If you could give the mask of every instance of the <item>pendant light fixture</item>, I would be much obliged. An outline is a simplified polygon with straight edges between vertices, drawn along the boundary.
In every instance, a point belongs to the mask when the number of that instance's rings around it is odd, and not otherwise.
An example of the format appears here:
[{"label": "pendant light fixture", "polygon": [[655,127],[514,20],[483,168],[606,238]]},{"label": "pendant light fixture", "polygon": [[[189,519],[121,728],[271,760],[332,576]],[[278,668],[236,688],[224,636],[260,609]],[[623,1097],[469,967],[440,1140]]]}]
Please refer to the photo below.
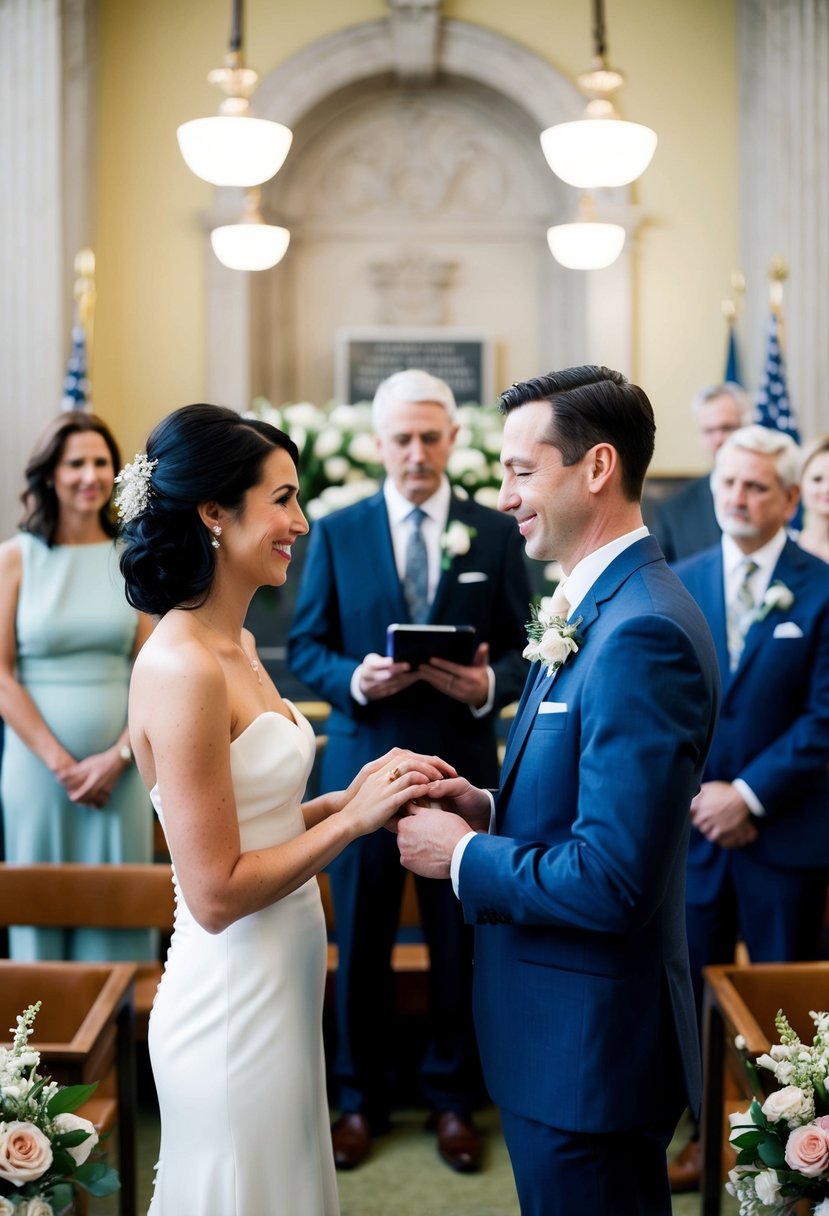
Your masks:
[{"label": "pendant light fixture", "polygon": [[569,269],[590,270],[608,268],[619,256],[625,243],[625,229],[621,225],[598,221],[596,217],[594,205],[589,195],[583,194],[580,199],[577,220],[573,222],[554,226],[547,230],[547,241],[553,257],[562,265]]},{"label": "pendant light fixture", "polygon": [[237,223],[218,227],[211,232],[211,243],[216,256],[222,264],[231,269],[247,271],[257,271],[271,268],[281,260],[287,250],[291,235],[286,228],[266,223],[260,211],[260,193],[257,188],[248,192],[245,208],[241,218]]},{"label": "pendant light fixture", "polygon": [[626,185],[641,176],[652,160],[658,137],[649,127],[621,119],[609,97],[625,82],[622,74],[607,65],[603,0],[593,0],[594,59],[591,70],[576,78],[580,90],[589,99],[584,119],[554,125],[542,132],[540,137],[543,152],[552,171],[565,182],[580,189],[608,188]]},{"label": "pendant light fixture", "polygon": [[225,94],[217,116],[190,120],[179,127],[177,133],[180,149],[187,165],[195,175],[216,186],[247,187],[258,185],[274,176],[282,166],[291,144],[292,132],[278,122],[253,117],[249,100],[259,80],[256,71],[246,66],[242,45],[242,0],[232,0],[230,37],[223,67],[211,71],[207,79]]}]

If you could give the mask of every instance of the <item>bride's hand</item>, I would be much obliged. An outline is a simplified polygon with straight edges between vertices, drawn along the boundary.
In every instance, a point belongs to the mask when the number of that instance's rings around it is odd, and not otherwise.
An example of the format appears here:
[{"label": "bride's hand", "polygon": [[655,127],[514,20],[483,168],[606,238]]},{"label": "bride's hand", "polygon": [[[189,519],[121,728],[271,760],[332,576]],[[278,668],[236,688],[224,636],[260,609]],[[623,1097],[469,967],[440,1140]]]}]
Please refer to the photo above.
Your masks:
[{"label": "bride's hand", "polygon": [[403,749],[395,747],[380,757],[364,765],[357,774],[346,790],[334,796],[339,798],[339,810],[356,796],[368,778],[381,771],[391,772],[395,770],[400,774],[414,770],[420,772],[429,782],[457,776],[456,771],[451,765],[436,756],[426,756]]},{"label": "bride's hand", "polygon": [[376,768],[364,778],[358,788],[352,792],[352,786],[346,793],[351,794],[342,805],[340,813],[346,817],[355,835],[363,835],[374,831],[385,825],[429,783],[430,778],[413,767],[404,772],[397,766]]}]

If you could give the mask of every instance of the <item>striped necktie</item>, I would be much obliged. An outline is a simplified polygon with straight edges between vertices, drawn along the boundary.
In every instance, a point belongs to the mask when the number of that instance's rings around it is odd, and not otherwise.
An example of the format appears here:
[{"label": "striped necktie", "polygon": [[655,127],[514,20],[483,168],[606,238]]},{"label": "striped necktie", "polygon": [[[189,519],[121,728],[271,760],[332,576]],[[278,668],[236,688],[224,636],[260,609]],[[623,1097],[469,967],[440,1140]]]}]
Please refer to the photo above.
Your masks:
[{"label": "striped necktie", "polygon": [[427,514],[419,507],[415,507],[406,518],[412,523],[407,543],[403,584],[405,597],[412,623],[420,624],[426,622],[429,607],[428,596],[428,558],[426,544],[422,534],[422,525]]},{"label": "striped necktie", "polygon": [[746,559],[742,564],[742,575],[738,586],[727,611],[727,629],[730,669],[732,673],[737,667],[744,647],[746,635],[754,619],[757,606],[751,586],[751,578],[759,568],[758,564],[751,559]]}]

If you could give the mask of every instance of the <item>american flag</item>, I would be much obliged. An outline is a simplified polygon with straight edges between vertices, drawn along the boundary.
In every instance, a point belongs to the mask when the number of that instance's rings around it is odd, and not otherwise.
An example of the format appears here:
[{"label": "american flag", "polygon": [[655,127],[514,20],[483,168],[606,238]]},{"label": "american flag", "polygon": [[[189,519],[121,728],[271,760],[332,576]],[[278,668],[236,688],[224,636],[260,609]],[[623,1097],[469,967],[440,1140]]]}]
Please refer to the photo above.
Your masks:
[{"label": "american flag", "polygon": [[728,336],[724,382],[744,387],[744,383],[742,375],[735,321],[731,319],[728,325]]},{"label": "american flag", "polygon": [[785,373],[785,366],[779,338],[779,317],[776,311],[772,310],[770,318],[766,359],[762,380],[756,399],[755,421],[761,425],[787,433],[799,444],[800,435],[796,417],[790,405]]},{"label": "american flag", "polygon": [[61,403],[61,410],[80,410],[87,409],[89,404],[88,398],[90,386],[87,377],[87,363],[86,338],[83,326],[76,324],[72,330],[72,348],[68,360],[63,385],[63,397]]}]

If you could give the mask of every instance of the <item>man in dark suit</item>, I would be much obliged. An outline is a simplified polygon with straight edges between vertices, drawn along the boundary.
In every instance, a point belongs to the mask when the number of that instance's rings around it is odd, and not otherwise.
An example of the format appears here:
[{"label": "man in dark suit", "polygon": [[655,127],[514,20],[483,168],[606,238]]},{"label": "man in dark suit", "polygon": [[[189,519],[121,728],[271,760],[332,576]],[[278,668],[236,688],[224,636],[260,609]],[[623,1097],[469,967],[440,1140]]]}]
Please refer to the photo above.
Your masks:
[{"label": "man in dark suit", "polygon": [[571,1216],[575,1212],[670,1216],[665,1150],[683,1105],[700,1099],[700,1070],[684,923],[684,877],[691,801],[696,793],[713,732],[718,695],[716,656],[704,619],[642,524],[640,496],[654,441],[653,412],[644,391],[606,368],[581,366],[514,386],[504,393],[503,483],[499,507],[516,518],[530,558],[559,560],[566,576],[562,602],[551,604],[539,652],[510,736],[492,820],[489,795],[461,777],[429,787],[426,795],[443,799],[443,809],[416,809],[397,825],[401,859],[418,874],[451,875],[468,921],[475,923],[474,1010],[485,1079],[500,1107],[523,1216]]},{"label": "man in dark suit", "polygon": [[[714,475],[716,509],[723,533],[721,544],[676,566],[676,572],[700,606],[713,632],[723,683],[722,709],[700,792],[693,802],[687,889],[687,918],[690,955],[698,1007],[701,1003],[703,966],[731,961],[739,934],[753,962],[783,962],[818,958],[829,858],[829,565],[800,549],[786,534],[785,526],[798,507],[799,448],[786,434],[752,425],[732,434],[718,451]],[[694,1141],[672,1166],[674,1190],[697,1186],[702,1158]]]},{"label": "man in dark suit", "polygon": [[[520,695],[528,668],[522,654],[531,595],[518,532],[513,521],[453,492],[444,473],[457,432],[454,397],[445,382],[413,369],[392,376],[378,387],[373,409],[378,448],[388,476],[380,493],[314,524],[289,643],[289,661],[294,672],[332,706],[321,770],[322,790],[345,787],[365,762],[395,745],[443,755],[452,765],[474,772],[483,784],[498,783],[496,728],[497,711]],[[340,1169],[358,1165],[369,1151],[372,1136],[389,1123],[388,1052],[393,1024],[393,993],[390,958],[398,923],[404,875],[393,834],[382,832],[353,842],[329,868],[339,957],[336,984],[338,1046],[335,1065],[342,1117],[333,1128],[335,1159]],[[430,955],[429,1040],[421,1068],[421,1088],[432,1109],[441,1157],[459,1171],[479,1168],[479,1146],[470,1113],[482,1090],[471,1012],[471,937],[449,883],[417,882],[423,928]],[[470,666],[438,661],[414,670],[385,656],[388,625],[409,622],[475,626],[478,646]]]},{"label": "man in dark suit", "polygon": [[[710,475],[706,474],[692,481],[682,490],[659,506],[653,526],[654,534],[667,560],[672,563],[716,544],[720,536],[720,528],[715,514]],[[744,391],[737,384],[725,383],[704,389],[694,398],[693,409],[702,445],[713,461],[719,448],[732,433],[748,421],[749,405]]]}]

